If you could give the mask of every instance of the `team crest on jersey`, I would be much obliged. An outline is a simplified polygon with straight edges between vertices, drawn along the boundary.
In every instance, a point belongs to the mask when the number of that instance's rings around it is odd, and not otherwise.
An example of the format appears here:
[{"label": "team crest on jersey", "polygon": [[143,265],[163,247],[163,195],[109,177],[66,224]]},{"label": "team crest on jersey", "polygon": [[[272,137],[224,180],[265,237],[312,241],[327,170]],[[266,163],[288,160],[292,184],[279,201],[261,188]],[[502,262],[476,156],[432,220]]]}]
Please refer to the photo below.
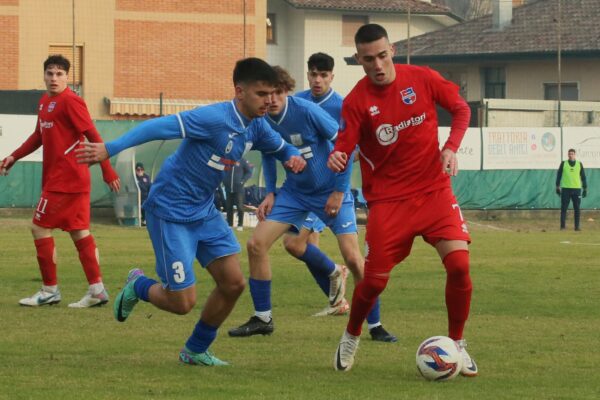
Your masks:
[{"label": "team crest on jersey", "polygon": [[414,88],[410,87],[400,91],[400,93],[402,97],[403,102],[408,105],[413,105],[416,101],[416,94],[413,89]]},{"label": "team crest on jersey", "polygon": [[233,147],[233,140],[229,140],[225,149],[225,153],[227,154],[230,153]]},{"label": "team crest on jersey", "polygon": [[293,133],[295,134],[291,134],[290,137],[291,143],[295,146],[301,146],[303,143],[302,137],[300,133]]},{"label": "team crest on jersey", "polygon": [[52,102],[50,102],[48,106],[48,111],[49,113],[53,111],[56,105],[56,102],[54,101]]}]

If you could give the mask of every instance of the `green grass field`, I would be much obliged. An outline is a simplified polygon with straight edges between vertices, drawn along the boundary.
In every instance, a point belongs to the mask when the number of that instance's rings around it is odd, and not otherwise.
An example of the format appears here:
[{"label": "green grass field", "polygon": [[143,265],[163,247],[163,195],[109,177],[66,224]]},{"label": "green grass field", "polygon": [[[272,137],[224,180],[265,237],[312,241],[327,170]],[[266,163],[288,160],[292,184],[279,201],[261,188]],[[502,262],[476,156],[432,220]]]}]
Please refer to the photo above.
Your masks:
[{"label": "green grass field", "polygon": [[[582,232],[557,231],[558,217],[549,220],[517,220],[471,221],[472,241],[471,254],[474,289],[471,316],[465,334],[481,372],[474,380],[460,377],[448,383],[424,382],[415,369],[415,351],[421,341],[430,336],[447,333],[445,308],[443,302],[445,274],[435,252],[418,238],[411,256],[395,270],[382,299],[382,319],[386,327],[401,338],[397,344],[374,343],[364,334],[354,368],[348,373],[335,372],[332,367],[333,355],[347,317],[310,317],[327,303],[303,265],[286,254],[278,243],[272,251],[275,334],[266,337],[228,338],[226,330],[246,321],[253,311],[248,289],[225,324],[212,348],[216,355],[234,364],[230,367],[210,368],[180,366],[177,352],[192,331],[202,305],[185,317],[168,314],[141,303],[126,323],[116,323],[112,316],[112,307],[78,310],[66,308],[68,303],[80,299],[87,287],[74,247],[67,234],[59,232],[55,235],[59,257],[59,277],[63,301],[59,306],[36,308],[19,307],[18,300],[37,291],[41,284],[27,218],[0,218],[0,399],[341,399],[600,399],[600,354],[598,350],[600,326],[600,222],[584,221]],[[139,266],[155,277],[152,249],[145,230],[95,223],[92,228],[100,250],[104,279],[112,298],[117,294],[131,266]],[[199,300],[214,286],[208,274],[197,267]],[[341,261],[331,232],[322,237],[322,247],[337,260]],[[244,274],[249,275],[245,251],[241,256]],[[238,235],[243,245],[252,232],[246,230]]]}]

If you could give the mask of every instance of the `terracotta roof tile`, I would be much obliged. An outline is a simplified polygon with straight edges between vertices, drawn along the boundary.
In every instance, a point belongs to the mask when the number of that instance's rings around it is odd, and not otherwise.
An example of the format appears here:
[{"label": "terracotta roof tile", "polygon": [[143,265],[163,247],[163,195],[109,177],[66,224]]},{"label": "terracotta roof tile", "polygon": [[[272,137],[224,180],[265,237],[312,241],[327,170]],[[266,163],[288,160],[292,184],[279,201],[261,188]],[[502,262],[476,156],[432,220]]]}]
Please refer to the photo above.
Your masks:
[{"label": "terracotta roof tile", "polygon": [[429,3],[418,0],[284,0],[289,4],[295,8],[314,9],[345,10],[354,11],[396,12],[406,13],[410,5],[411,13],[422,14],[451,14],[450,10],[443,6]]},{"label": "terracotta roof tile", "polygon": [[[513,9],[512,24],[502,30],[493,30],[492,25],[492,16],[490,15],[475,19],[433,32],[411,38],[411,58],[474,56],[509,54],[527,54],[556,53],[558,40],[557,27],[558,2],[554,0],[541,0]],[[600,16],[600,0],[570,0],[561,2],[561,48],[564,53],[600,53],[600,25],[595,16]],[[396,56],[405,57],[407,50],[407,40],[396,42]]]}]

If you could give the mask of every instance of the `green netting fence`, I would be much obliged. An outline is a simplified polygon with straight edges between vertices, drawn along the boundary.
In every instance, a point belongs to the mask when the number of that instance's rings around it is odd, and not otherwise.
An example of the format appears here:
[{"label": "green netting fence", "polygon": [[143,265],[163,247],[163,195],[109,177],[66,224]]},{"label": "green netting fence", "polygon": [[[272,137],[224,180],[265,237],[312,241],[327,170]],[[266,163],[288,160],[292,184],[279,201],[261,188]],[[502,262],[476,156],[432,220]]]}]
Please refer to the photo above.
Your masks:
[{"label": "green netting fence", "polygon": [[[453,186],[458,199],[463,209],[512,209],[516,210],[535,209],[553,209],[560,208],[559,197],[554,193],[556,170],[462,170],[453,180]],[[41,176],[41,162],[18,162],[12,169],[8,177],[0,177],[0,208],[25,208],[34,207],[39,199]],[[154,175],[158,172],[164,159],[175,150],[180,141],[175,140],[166,142],[151,142],[136,148],[136,160],[144,163],[147,172]],[[91,166],[92,190],[91,197],[92,207],[113,207],[113,197],[102,180],[101,172],[99,166]],[[589,190],[589,196],[582,201],[582,209],[600,209],[600,169],[586,168]],[[139,121],[100,121],[94,122],[105,141],[109,141],[119,136],[136,125]],[[257,167],[248,185],[264,186],[260,164],[260,153],[252,151],[248,155],[248,160]],[[356,163],[352,177],[352,186],[359,189],[361,185],[360,171]],[[279,184],[283,180],[284,172],[281,168],[278,174]]]}]

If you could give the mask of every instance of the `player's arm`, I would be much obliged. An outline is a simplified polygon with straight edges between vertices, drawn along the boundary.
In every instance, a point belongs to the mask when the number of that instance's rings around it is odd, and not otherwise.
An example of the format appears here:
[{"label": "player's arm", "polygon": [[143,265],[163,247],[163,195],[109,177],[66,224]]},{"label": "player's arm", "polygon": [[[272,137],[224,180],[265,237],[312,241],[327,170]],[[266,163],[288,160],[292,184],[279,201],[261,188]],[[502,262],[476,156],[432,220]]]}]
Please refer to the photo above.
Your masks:
[{"label": "player's arm", "polygon": [[148,142],[156,140],[170,140],[185,137],[183,126],[180,122],[181,118],[178,114],[147,120],[141,123],[118,138],[112,141],[105,143],[86,143],[82,144],[81,148],[75,150],[77,159],[79,163],[93,163],[103,161],[117,154],[126,149]]},{"label": "player's arm", "polygon": [[349,160],[350,160],[358,142],[360,133],[360,114],[349,105],[348,98],[344,100],[342,108],[342,116],[340,120],[340,126],[337,138],[333,150],[330,154],[327,165],[333,172],[340,172],[346,169]]},{"label": "player's arm", "polygon": [[[102,172],[104,182],[106,183],[113,192],[118,192],[120,189],[120,179],[118,175],[111,165],[108,159],[101,162],[100,165]],[[96,143],[102,143],[103,141],[100,135],[94,126],[84,132],[84,136],[88,139],[89,142]]]},{"label": "player's arm", "polygon": [[277,171],[276,160],[274,156],[270,154],[262,154],[262,167],[266,188],[266,194],[265,198],[258,207],[257,215],[260,221],[264,220],[271,210],[274,204],[277,178]]},{"label": "player's arm", "polygon": [[450,134],[441,151],[441,161],[443,171],[452,176],[458,174],[458,161],[456,155],[469,124],[471,112],[469,107],[465,100],[459,95],[459,89],[457,85],[445,79],[437,72],[427,68],[426,70],[429,88],[433,96],[434,101],[439,104],[451,114],[452,118]]},{"label": "player's arm", "polygon": [[0,165],[0,175],[5,176],[15,163],[20,159],[30,154],[39,148],[42,144],[41,133],[39,129],[39,121],[36,125],[36,129],[21,146],[14,151],[8,156],[3,159]]}]

